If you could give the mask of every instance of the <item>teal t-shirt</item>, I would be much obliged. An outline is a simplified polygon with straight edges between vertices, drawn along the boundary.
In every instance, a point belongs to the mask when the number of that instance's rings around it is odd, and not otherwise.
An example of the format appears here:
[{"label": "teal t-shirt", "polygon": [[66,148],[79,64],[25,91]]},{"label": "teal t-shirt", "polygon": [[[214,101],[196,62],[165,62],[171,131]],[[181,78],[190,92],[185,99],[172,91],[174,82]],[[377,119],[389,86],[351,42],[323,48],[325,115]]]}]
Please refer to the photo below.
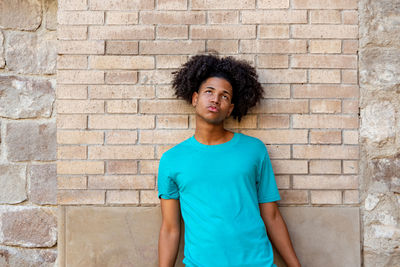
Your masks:
[{"label": "teal t-shirt", "polygon": [[158,174],[158,197],[166,199],[179,199],[182,217],[185,224],[185,242],[183,263],[188,267],[267,267],[274,266],[272,247],[267,235],[265,226],[260,214],[259,203],[272,202],[280,199],[273,171],[267,149],[262,141],[254,137],[235,132],[233,138],[227,142],[215,145],[206,145],[199,142],[193,136],[178,144],[164,153],[160,160]]}]

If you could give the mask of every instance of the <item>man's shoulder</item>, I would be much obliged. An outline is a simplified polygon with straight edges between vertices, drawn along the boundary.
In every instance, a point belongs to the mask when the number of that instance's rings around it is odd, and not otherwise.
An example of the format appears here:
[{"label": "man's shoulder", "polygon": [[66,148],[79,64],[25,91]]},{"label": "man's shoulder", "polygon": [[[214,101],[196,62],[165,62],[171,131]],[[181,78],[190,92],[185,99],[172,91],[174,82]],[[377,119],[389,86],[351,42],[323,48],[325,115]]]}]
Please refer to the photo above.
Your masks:
[{"label": "man's shoulder", "polygon": [[263,141],[256,137],[242,133],[241,132],[241,136],[240,141],[246,145],[247,146],[251,146],[248,148],[257,148],[262,150],[266,149],[266,147]]},{"label": "man's shoulder", "polygon": [[170,148],[163,153],[162,158],[169,158],[178,156],[183,154],[188,151],[188,149],[190,145],[190,139],[193,137],[190,137],[175,145]]}]

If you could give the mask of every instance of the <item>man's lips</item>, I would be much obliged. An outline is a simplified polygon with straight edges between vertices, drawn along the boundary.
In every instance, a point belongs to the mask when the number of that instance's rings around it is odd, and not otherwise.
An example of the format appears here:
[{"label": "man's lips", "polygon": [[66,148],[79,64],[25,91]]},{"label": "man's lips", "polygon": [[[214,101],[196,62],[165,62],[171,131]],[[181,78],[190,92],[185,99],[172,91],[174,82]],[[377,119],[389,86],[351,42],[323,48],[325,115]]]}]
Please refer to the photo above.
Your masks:
[{"label": "man's lips", "polygon": [[217,107],[213,106],[208,106],[208,110],[212,112],[218,112],[219,110]]}]

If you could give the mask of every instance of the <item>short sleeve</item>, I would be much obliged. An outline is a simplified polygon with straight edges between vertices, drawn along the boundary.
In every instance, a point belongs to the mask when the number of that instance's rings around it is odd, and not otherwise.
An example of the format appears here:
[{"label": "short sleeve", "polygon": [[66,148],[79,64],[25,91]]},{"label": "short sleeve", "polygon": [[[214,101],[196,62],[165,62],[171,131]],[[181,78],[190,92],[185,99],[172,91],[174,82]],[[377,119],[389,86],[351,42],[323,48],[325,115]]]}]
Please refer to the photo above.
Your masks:
[{"label": "short sleeve", "polygon": [[265,153],[263,159],[261,163],[259,176],[257,180],[257,186],[258,202],[263,203],[272,202],[280,200],[280,195],[276,183],[275,177],[267,150],[265,148]]},{"label": "short sleeve", "polygon": [[170,174],[170,168],[171,164],[169,164],[168,159],[165,155],[164,153],[160,160],[158,171],[157,185],[158,187],[158,198],[169,199],[179,199],[179,191],[178,187],[173,178]]}]

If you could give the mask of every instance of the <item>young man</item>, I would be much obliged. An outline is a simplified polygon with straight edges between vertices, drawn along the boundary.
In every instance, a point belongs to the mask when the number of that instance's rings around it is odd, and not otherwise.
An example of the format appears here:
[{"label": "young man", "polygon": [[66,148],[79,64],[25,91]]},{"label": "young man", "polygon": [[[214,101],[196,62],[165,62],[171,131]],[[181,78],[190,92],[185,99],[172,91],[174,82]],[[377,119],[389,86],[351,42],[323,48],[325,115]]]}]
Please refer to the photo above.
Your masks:
[{"label": "young man", "polygon": [[158,175],[158,196],[161,200],[162,222],[159,238],[159,267],[174,267],[178,251],[180,234],[180,219],[181,213],[185,224],[185,242],[183,263],[188,267],[273,267],[273,253],[270,239],[289,267],[300,266],[291,243],[287,229],[275,202],[280,199],[268,153],[264,143],[256,138],[224,129],[223,122],[231,115],[239,120],[247,113],[248,109],[256,104],[262,96],[263,90],[258,81],[255,69],[245,62],[229,57],[223,58],[213,55],[198,55],[193,57],[178,71],[174,73],[173,85],[176,95],[188,101],[194,106],[196,115],[196,127],[194,135],[165,152],[160,160]]}]

